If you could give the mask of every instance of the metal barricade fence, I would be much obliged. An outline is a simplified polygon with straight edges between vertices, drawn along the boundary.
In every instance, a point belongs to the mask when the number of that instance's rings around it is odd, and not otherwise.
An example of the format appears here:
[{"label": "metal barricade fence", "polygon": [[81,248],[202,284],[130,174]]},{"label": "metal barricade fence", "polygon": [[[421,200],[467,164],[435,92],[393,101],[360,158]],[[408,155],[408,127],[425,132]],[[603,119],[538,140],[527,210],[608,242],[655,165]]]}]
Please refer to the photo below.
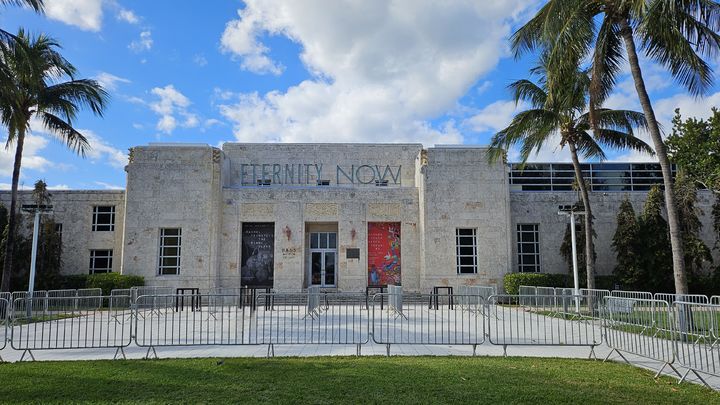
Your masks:
[{"label": "metal barricade fence", "polygon": [[494,295],[487,301],[488,327],[488,337],[491,344],[502,346],[506,355],[508,346],[584,346],[591,348],[590,357],[594,356],[594,348],[602,343],[602,334],[599,328],[590,321],[578,320],[574,317],[563,314],[563,308],[571,306],[577,296],[538,295],[534,305],[515,305],[522,297],[514,295]]},{"label": "metal barricade fence", "polygon": [[250,343],[268,345],[268,355],[274,354],[274,345],[317,344],[356,345],[358,356],[360,352],[360,345],[367,343],[369,339],[369,313],[365,309],[365,293],[322,293],[322,310],[311,312],[308,302],[319,294],[307,293],[260,293],[258,300],[269,300],[269,307],[260,306],[255,310],[251,328]]},{"label": "metal barricade fence", "polygon": [[403,313],[403,290],[402,286],[388,285],[388,310],[392,311],[396,314],[400,316],[405,316]]},{"label": "metal barricade fence", "polygon": [[[175,293],[174,287],[148,286],[142,286],[140,287],[131,287],[131,302],[135,305],[147,305],[153,308],[159,308],[161,305],[170,306],[174,305],[174,299],[166,297]],[[152,303],[145,301],[140,304],[137,302],[139,297],[144,295],[158,297],[163,297]]]},{"label": "metal barricade fence", "polygon": [[675,360],[674,348],[675,330],[675,320],[667,302],[658,300],[608,296],[605,300],[602,314],[607,345],[612,349],[605,359],[606,361],[613,352],[617,352],[626,362],[628,360],[621,354],[624,352],[655,360],[663,363],[662,367],[655,376],[659,376],[667,365],[678,374],[673,364]]},{"label": "metal barricade fence", "polygon": [[625,298],[645,300],[653,300],[653,294],[649,292],[637,291],[612,290],[610,294],[611,297]]},{"label": "metal barricade fence", "polygon": [[680,382],[684,381],[688,374],[692,372],[706,385],[708,385],[699,373],[706,373],[720,378],[720,350],[716,345],[718,333],[718,318],[720,314],[720,305],[716,305],[704,303],[676,301],[673,305],[673,311],[676,322],[676,353],[679,363],[687,369],[686,373],[682,376]]},{"label": "metal barricade fence", "polygon": [[[9,327],[8,325],[9,321],[10,307],[10,303],[5,297],[9,296],[9,293],[2,293],[0,296],[0,350],[2,350],[6,347]],[[0,357],[0,362],[3,362],[2,357]]]},{"label": "metal barricade fence", "polygon": [[39,291],[34,291],[32,296],[34,300],[31,302],[27,300],[29,292],[25,291],[17,291],[11,293],[10,302],[11,316],[15,316],[14,315],[17,311],[15,307],[15,303],[18,299],[22,299],[28,301],[20,305],[23,311],[27,311],[28,307],[32,307],[31,303],[32,304],[41,305],[44,307],[47,305],[47,301],[42,299],[47,298],[47,291],[41,290]]},{"label": "metal barricade fence", "polygon": [[554,296],[556,295],[555,288],[553,287],[536,287],[535,305],[548,306],[553,306],[555,302]]},{"label": "metal barricade fence", "polygon": [[[322,309],[321,306],[321,291],[319,286],[310,286],[307,290],[307,312],[309,316],[313,317],[317,314],[319,314]],[[269,297],[266,293],[263,297]]]},{"label": "metal barricade fence", "polygon": [[680,295],[673,293],[655,293],[653,297],[656,300],[661,300],[666,302],[670,305],[677,301],[688,302],[702,304],[709,304],[709,299],[706,295],[698,294],[688,294]]},{"label": "metal barricade fence", "polygon": [[[390,293],[377,294],[373,297],[372,314],[372,338],[375,343],[386,345],[387,355],[390,355],[390,346],[394,344],[453,345],[472,345],[474,352],[477,345],[483,344],[485,340],[485,325],[482,308],[485,302],[481,297],[476,307],[466,312],[456,306],[444,305],[438,305],[437,309],[428,308],[427,303],[450,298],[445,294],[406,294],[402,295],[403,305],[403,316],[399,316],[393,311],[381,309],[379,304],[382,299],[390,299]],[[463,301],[464,297],[454,293],[453,300],[459,298]]]},{"label": "metal barricade fence", "polygon": [[77,289],[77,295],[79,299],[77,301],[78,309],[86,309],[101,308],[103,305],[103,294],[102,289],[98,288],[89,288],[85,289]]},{"label": "metal barricade fence", "polygon": [[486,301],[491,296],[497,294],[495,287],[489,286],[459,286],[457,289],[457,297],[454,302],[464,310],[468,310],[477,308],[481,301],[480,300]]},{"label": "metal barricade fence", "polygon": [[67,298],[76,297],[77,295],[77,291],[79,290],[73,289],[61,289],[59,290],[48,290],[47,293],[47,297],[50,298]]},{"label": "metal barricade fence", "polygon": [[720,305],[720,295],[715,295],[710,298],[710,303],[713,305]]},{"label": "metal barricade fence", "polygon": [[[116,348],[115,356],[124,355],[123,348],[130,345],[132,338],[130,317],[131,311],[130,306],[106,308],[83,307],[78,301],[84,299],[79,297],[51,298],[17,298],[13,305],[15,314],[11,324],[11,345],[14,350],[24,350],[21,360],[28,354],[33,358],[32,350],[64,349]],[[25,311],[29,301],[33,301],[29,311]]]},{"label": "metal barricade fence", "polygon": [[581,301],[580,306],[581,314],[584,316],[595,319],[601,319],[602,315],[602,307],[605,297],[610,296],[610,291],[603,289],[586,289],[580,289]]},{"label": "metal barricade fence", "polygon": [[[156,356],[155,347],[170,346],[217,345],[241,345],[254,344],[251,340],[251,328],[254,324],[254,320],[251,316],[251,307],[239,305],[239,297],[234,296],[212,295],[201,295],[199,308],[192,306],[186,310],[180,310],[173,305],[166,305],[182,297],[182,295],[173,294],[157,296],[151,295],[139,296],[136,301],[135,332],[135,341],[138,346],[148,348],[147,357],[152,351]],[[226,302],[232,302],[233,297],[237,298],[233,306]]]},{"label": "metal barricade fence", "polygon": [[518,289],[519,299],[518,304],[524,306],[531,306],[535,305],[535,297],[537,294],[537,287],[531,286],[524,286],[520,285]]}]

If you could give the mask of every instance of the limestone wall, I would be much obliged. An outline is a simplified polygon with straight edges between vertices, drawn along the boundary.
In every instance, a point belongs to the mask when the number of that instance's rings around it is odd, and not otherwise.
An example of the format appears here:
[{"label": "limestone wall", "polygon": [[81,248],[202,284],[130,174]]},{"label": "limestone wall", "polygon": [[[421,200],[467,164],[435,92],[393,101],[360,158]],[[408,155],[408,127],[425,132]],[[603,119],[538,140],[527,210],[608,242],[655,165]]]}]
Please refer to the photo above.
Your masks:
[{"label": "limestone wall", "polygon": [[[436,285],[502,285],[502,276],[510,270],[508,226],[510,222],[508,204],[509,196],[506,166],[501,162],[488,164],[486,148],[460,147],[436,147],[427,150],[427,165],[422,168],[424,178],[422,186],[424,198],[423,204],[424,260],[421,288],[425,291]],[[477,228],[478,274],[456,274],[456,228]]]},{"label": "limestone wall", "polygon": [[[580,199],[576,192],[511,192],[510,199],[512,226],[512,268],[517,269],[517,236],[515,231],[517,223],[539,224],[541,261],[542,273],[568,273],[568,267],[559,251],[569,219],[565,216],[558,215],[558,206],[572,204]],[[597,275],[611,275],[616,263],[616,254],[612,248],[612,238],[617,226],[616,216],[621,202],[627,196],[633,204],[636,214],[641,214],[647,192],[595,192],[590,195],[594,217],[594,228],[597,235],[595,242],[597,257]],[[697,207],[702,211],[701,222],[704,224],[701,235],[708,247],[713,248],[715,241],[713,234],[711,213],[714,197],[708,192],[699,192]],[[717,261],[717,250],[714,250]]]},{"label": "limestone wall", "polygon": [[[60,273],[67,274],[89,274],[90,249],[113,249],[113,272],[121,272],[121,260],[124,214],[124,191],[119,190],[97,191],[78,191],[51,190],[51,202],[54,211],[49,216],[62,225],[63,265]],[[92,231],[93,206],[115,206],[115,231]],[[24,214],[23,226],[19,230],[29,236],[32,232],[33,216],[29,214]],[[31,191],[19,191],[19,205],[26,204],[34,204]],[[0,192],[0,201],[9,209],[11,195],[9,191]]]},{"label": "limestone wall", "polygon": [[[123,273],[144,276],[148,285],[192,286],[207,288],[214,286],[217,276],[218,239],[219,230],[222,151],[206,145],[151,145],[133,148],[127,168],[127,188],[123,266]],[[181,269],[178,275],[158,275],[159,239],[159,228],[182,228]]]}]

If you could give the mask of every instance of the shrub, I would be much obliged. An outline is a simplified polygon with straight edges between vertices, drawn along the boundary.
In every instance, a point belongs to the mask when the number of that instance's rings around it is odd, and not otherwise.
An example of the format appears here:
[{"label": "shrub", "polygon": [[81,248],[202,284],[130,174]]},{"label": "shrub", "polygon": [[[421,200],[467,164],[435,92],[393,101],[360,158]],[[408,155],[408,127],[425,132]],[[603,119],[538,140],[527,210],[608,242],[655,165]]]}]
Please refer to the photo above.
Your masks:
[{"label": "shrub", "polygon": [[104,295],[109,295],[112,289],[126,289],[131,287],[144,285],[144,279],[142,276],[126,275],[115,273],[107,273],[103,274],[96,274],[87,276],[86,288],[98,288],[102,289]]},{"label": "shrub", "polygon": [[568,278],[566,274],[527,273],[526,273],[509,273],[504,276],[504,285],[506,293],[512,295],[518,295],[519,285],[550,287],[563,287],[567,286]]},{"label": "shrub", "polygon": [[50,286],[48,289],[81,289],[86,287],[88,275],[81,274],[79,275],[62,275],[58,280],[58,284]]}]

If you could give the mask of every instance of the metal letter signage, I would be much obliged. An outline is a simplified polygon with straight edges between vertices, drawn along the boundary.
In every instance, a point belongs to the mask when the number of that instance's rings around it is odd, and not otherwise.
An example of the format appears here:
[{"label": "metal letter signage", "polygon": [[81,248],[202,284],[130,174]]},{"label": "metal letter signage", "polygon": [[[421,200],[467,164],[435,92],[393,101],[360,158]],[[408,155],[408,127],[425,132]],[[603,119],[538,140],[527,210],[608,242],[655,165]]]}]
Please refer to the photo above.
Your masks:
[{"label": "metal letter signage", "polygon": [[[319,181],[331,181],[331,177],[326,174],[322,163],[314,163],[310,164],[304,163],[261,163],[257,164],[243,163],[239,167],[240,186],[274,185],[317,185]],[[343,166],[337,165],[334,173],[335,185],[364,185],[382,183],[397,185],[401,185],[401,165],[396,166],[369,164]]]}]

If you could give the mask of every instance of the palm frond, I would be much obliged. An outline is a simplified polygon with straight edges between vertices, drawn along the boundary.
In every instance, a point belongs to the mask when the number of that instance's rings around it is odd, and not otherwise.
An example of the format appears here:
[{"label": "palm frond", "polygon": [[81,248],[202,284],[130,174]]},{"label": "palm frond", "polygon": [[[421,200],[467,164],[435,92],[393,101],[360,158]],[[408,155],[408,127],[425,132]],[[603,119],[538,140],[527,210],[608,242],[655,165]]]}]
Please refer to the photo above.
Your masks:
[{"label": "palm frond", "polygon": [[52,114],[47,112],[42,112],[39,115],[44,125],[52,134],[56,136],[67,145],[67,147],[84,157],[90,147],[89,140],[67,122]]},{"label": "palm frond", "polygon": [[528,101],[533,108],[542,108],[547,99],[547,94],[544,89],[529,80],[523,79],[511,83],[508,87],[511,91],[516,105],[521,101]]}]

